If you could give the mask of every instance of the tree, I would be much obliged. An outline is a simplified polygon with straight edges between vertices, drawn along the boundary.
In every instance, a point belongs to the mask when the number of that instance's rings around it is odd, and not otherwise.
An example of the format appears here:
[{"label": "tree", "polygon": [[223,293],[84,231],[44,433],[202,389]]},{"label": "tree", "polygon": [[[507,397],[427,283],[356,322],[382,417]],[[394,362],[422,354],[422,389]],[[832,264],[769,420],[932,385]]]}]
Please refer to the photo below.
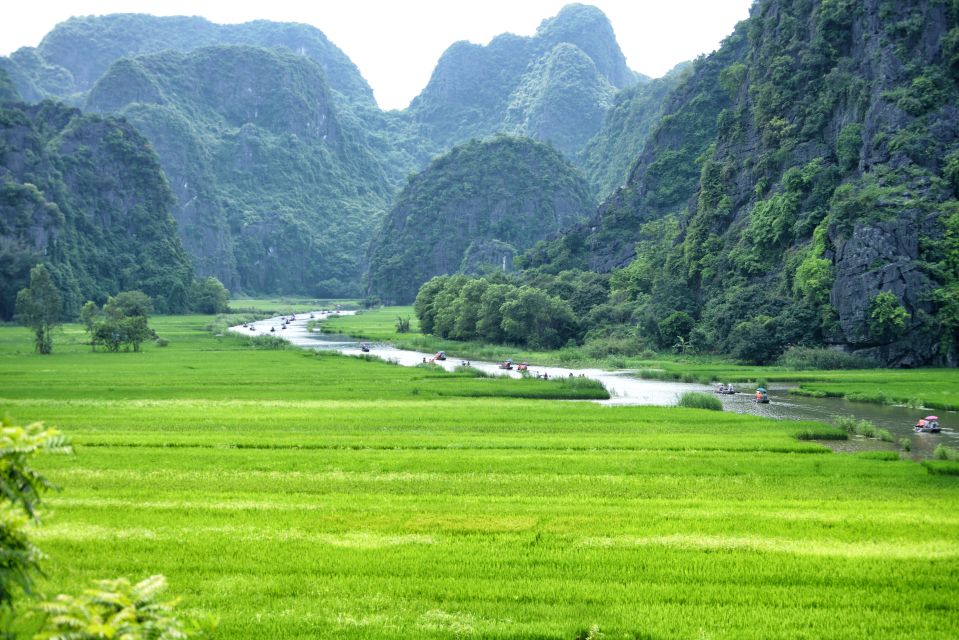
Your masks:
[{"label": "tree", "polygon": [[52,334],[54,329],[61,324],[62,303],[61,297],[46,268],[43,264],[39,264],[30,270],[30,285],[18,292],[16,300],[16,313],[22,324],[33,330],[35,334],[35,349],[42,354],[50,354],[52,350]]},{"label": "tree", "polygon": [[867,316],[867,322],[870,333],[877,341],[885,343],[894,341],[904,333],[907,322],[911,316],[900,303],[898,298],[892,293],[884,290],[872,299]]},{"label": "tree", "polygon": [[80,310],[80,320],[89,336],[92,349],[95,350],[96,342],[94,336],[95,327],[100,315],[100,310],[94,301],[87,301]]},{"label": "tree", "polygon": [[148,315],[152,309],[152,300],[140,291],[128,291],[109,298],[103,309],[104,317],[94,325],[92,340],[93,344],[103,344],[109,351],[118,352],[124,344],[138,353],[143,342],[156,336],[155,332],[148,326]]},{"label": "tree", "polygon": [[18,590],[29,595],[32,585],[32,575],[38,568],[37,564],[41,554],[32,544],[27,535],[27,525],[29,521],[38,521],[37,508],[41,501],[42,493],[54,487],[48,480],[31,466],[32,459],[43,451],[66,453],[70,451],[69,443],[57,430],[44,427],[43,423],[34,423],[24,427],[11,425],[5,418],[0,427],[0,608],[11,608]]},{"label": "tree", "polygon": [[450,276],[435,276],[421,286],[414,303],[414,311],[419,320],[420,327],[422,334],[432,334],[433,330],[435,317],[434,302],[436,297],[444,288]]},{"label": "tree", "polygon": [[533,287],[521,287],[502,306],[502,327],[508,340],[535,348],[557,348],[563,346],[571,338],[575,337],[577,326],[571,309],[568,303]]},{"label": "tree", "polygon": [[230,291],[216,278],[211,276],[206,278],[195,281],[191,291],[191,305],[193,309],[201,313],[210,314],[226,313],[229,309]]},{"label": "tree", "polygon": [[684,311],[676,311],[660,321],[658,326],[660,339],[660,345],[664,347],[674,345],[678,341],[685,345],[691,332],[695,325],[695,321],[689,314]]},{"label": "tree", "polygon": [[104,313],[109,317],[119,319],[126,317],[142,316],[147,319],[153,311],[153,302],[150,296],[138,290],[120,292],[116,295],[109,298],[103,309]]}]

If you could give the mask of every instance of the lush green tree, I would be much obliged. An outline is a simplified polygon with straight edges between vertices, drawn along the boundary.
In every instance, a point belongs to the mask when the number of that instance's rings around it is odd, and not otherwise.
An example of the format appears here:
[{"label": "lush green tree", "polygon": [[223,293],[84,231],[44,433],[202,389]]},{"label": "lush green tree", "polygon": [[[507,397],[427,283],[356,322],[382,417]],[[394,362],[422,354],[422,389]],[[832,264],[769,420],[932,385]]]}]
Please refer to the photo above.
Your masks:
[{"label": "lush green tree", "polygon": [[670,347],[681,340],[684,345],[688,341],[690,333],[695,325],[695,321],[686,311],[675,311],[658,323],[660,346],[665,347]]},{"label": "lush green tree", "polygon": [[414,304],[414,311],[417,315],[422,333],[431,335],[434,331],[435,312],[434,303],[436,297],[444,288],[450,276],[436,276],[423,284],[418,291]]},{"label": "lush green tree", "polygon": [[548,294],[542,290],[530,287],[521,287],[511,294],[502,306],[502,326],[506,340],[536,348],[559,348],[575,337],[578,326],[568,303]]},{"label": "lush green tree", "polygon": [[42,493],[54,487],[43,475],[32,466],[32,460],[43,451],[66,453],[70,451],[70,445],[57,429],[47,428],[41,423],[34,423],[24,427],[13,425],[5,418],[0,427],[0,608],[9,610],[18,592],[30,593],[34,574],[37,570],[40,553],[29,540],[27,526],[29,521],[38,521],[37,509],[41,502]]},{"label": "lush green tree", "polygon": [[749,364],[765,365],[775,360],[781,352],[781,346],[777,338],[774,318],[767,315],[759,315],[754,318],[740,322],[734,327],[729,339],[731,353],[738,359]]},{"label": "lush green tree", "polygon": [[502,307],[516,287],[510,284],[502,284],[494,284],[488,287],[481,297],[476,324],[477,335],[482,340],[493,343],[503,343],[506,337],[502,325]]},{"label": "lush green tree", "polygon": [[900,337],[905,331],[910,315],[902,305],[897,297],[889,291],[883,291],[872,299],[868,313],[867,322],[870,333],[879,342],[890,342]]},{"label": "lush green tree", "polygon": [[93,338],[97,322],[100,316],[100,310],[94,301],[87,301],[80,310],[80,320],[89,336],[92,349],[95,350],[96,343]]},{"label": "lush green tree", "polygon": [[229,309],[230,291],[216,278],[211,276],[195,281],[190,290],[191,306],[194,310],[207,314],[226,313]]},{"label": "lush green tree", "polygon": [[94,324],[92,343],[104,345],[108,351],[117,352],[123,347],[131,348],[135,352],[139,352],[143,342],[156,337],[156,333],[148,326],[148,316],[152,309],[152,300],[141,291],[126,291],[110,297],[103,308],[103,318]]},{"label": "lush green tree", "polygon": [[136,290],[134,291],[123,291],[109,298],[103,309],[105,315],[112,318],[117,318],[141,316],[147,318],[153,313],[153,301],[149,296],[141,291]]},{"label": "lush green tree", "polygon": [[34,331],[36,351],[42,354],[48,354],[52,353],[53,332],[55,328],[61,324],[62,305],[60,293],[54,284],[49,272],[43,264],[39,264],[30,270],[30,283],[28,287],[18,292],[16,302],[16,312],[20,322]]}]

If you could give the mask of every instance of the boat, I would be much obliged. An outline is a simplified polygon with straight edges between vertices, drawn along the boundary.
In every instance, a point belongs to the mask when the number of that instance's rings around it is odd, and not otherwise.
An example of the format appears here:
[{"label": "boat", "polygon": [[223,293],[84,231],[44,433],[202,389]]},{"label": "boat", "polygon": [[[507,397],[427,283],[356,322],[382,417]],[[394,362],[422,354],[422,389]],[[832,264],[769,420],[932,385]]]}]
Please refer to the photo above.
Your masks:
[{"label": "boat", "polygon": [[512,370],[513,368],[513,364],[511,359],[509,359],[499,364],[499,368],[501,369],[508,370]]},{"label": "boat", "polygon": [[733,385],[723,383],[719,384],[715,390],[715,393],[719,394],[728,395],[732,395],[738,393]]},{"label": "boat", "polygon": [[767,390],[761,387],[756,389],[756,393],[755,402],[757,403],[766,404],[770,402]]},{"label": "boat", "polygon": [[445,361],[447,358],[445,351],[440,351],[435,354],[434,359],[434,360],[441,361]]},{"label": "boat", "polygon": [[927,416],[926,418],[920,419],[914,427],[915,433],[940,433],[941,429],[940,430],[939,418],[936,416]]},{"label": "boat", "polygon": [[522,363],[518,365],[517,364],[516,370],[519,371],[528,371],[528,363]]},{"label": "boat", "polygon": [[366,342],[362,342],[360,345],[360,348],[362,352],[366,353],[370,352],[370,343]]}]

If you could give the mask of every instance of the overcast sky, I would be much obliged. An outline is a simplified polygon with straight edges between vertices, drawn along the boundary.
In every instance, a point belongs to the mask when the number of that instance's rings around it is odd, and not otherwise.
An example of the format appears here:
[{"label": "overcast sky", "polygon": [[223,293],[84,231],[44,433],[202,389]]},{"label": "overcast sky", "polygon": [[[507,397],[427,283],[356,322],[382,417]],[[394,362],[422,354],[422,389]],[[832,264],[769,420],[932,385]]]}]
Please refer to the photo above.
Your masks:
[{"label": "overcast sky", "polygon": [[[0,55],[6,55],[22,46],[35,46],[54,25],[74,15],[96,15],[119,12],[137,12],[158,15],[199,15],[217,23],[234,23],[257,19],[304,22],[319,28],[352,59],[372,87],[381,108],[403,108],[422,90],[443,50],[459,39],[484,44],[503,31],[532,36],[542,19],[555,15],[570,0],[261,0],[254,2],[243,0],[13,0],[4,9],[0,29]],[[630,68],[656,78],[678,63],[715,49],[737,22],[747,17],[751,0],[582,0],[600,8],[609,18]]]}]

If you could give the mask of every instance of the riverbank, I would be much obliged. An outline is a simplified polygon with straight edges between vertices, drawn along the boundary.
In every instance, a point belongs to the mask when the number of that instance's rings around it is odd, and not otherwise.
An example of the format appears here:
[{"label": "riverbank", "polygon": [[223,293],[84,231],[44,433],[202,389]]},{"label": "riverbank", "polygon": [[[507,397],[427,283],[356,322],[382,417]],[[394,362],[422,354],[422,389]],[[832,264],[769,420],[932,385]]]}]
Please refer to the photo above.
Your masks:
[{"label": "riverbank", "polygon": [[[388,307],[360,312],[356,316],[333,318],[323,323],[323,332],[340,333],[366,339],[391,343],[399,348],[430,352],[443,350],[455,357],[496,361],[508,358],[549,366],[608,368],[634,370],[636,376],[647,379],[696,383],[707,385],[720,382],[790,385],[790,394],[819,398],[840,398],[855,402],[908,406],[916,409],[959,411],[959,369],[894,369],[802,370],[771,366],[764,367],[740,365],[714,356],[609,356],[591,357],[583,347],[550,351],[528,351],[506,346],[438,339],[418,332],[412,307]],[[413,318],[410,333],[397,333],[396,326],[397,317]]]}]

